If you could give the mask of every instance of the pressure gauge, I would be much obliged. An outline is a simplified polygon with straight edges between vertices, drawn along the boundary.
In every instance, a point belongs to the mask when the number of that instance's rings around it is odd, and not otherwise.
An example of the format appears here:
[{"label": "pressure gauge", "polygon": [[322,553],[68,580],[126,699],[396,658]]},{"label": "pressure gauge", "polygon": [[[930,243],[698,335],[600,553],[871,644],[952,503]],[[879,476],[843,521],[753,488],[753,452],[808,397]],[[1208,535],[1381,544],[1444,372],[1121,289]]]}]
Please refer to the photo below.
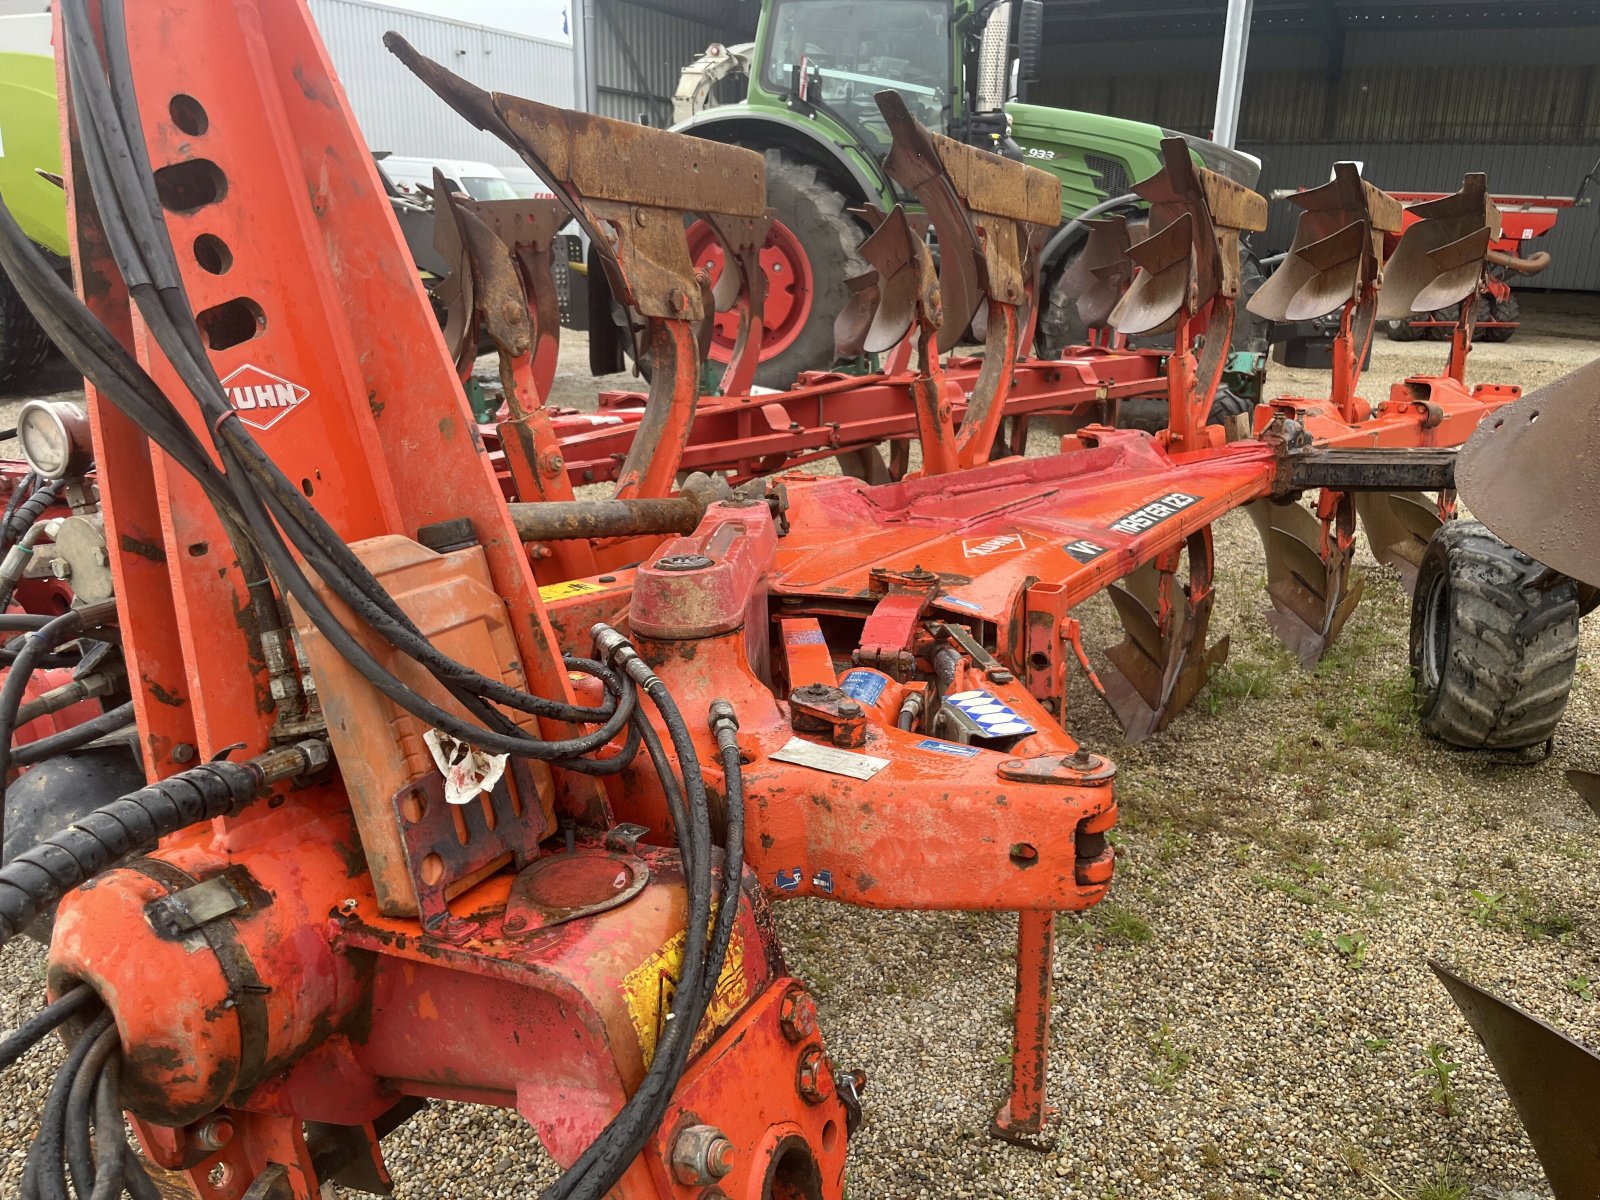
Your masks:
[{"label": "pressure gauge", "polygon": [[58,479],[85,471],[92,463],[92,444],[86,412],[80,404],[68,401],[33,400],[24,405],[18,416],[17,433],[24,457],[35,472],[46,479]]}]

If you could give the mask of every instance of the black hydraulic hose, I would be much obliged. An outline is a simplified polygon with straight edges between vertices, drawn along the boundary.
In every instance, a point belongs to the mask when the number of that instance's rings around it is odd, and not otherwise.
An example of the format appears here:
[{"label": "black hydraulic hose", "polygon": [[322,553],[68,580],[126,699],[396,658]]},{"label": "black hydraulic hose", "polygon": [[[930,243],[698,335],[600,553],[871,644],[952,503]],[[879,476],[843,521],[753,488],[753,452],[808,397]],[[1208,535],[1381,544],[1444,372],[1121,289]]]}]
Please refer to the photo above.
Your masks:
[{"label": "black hydraulic hose", "polygon": [[21,539],[45,511],[55,503],[64,484],[63,480],[50,480],[36,490],[13,512],[6,518],[4,526],[0,531],[0,550],[8,549]]},{"label": "black hydraulic hose", "polygon": [[98,996],[90,989],[79,984],[73,987],[26,1022],[0,1044],[0,1071],[8,1068],[68,1019],[98,1001]]},{"label": "black hydraulic hose", "polygon": [[[116,619],[115,603],[109,601],[73,610],[24,635],[21,647],[12,662],[3,685],[0,685],[0,797],[2,797],[12,765],[12,740],[16,726],[16,718],[31,675],[41,658],[64,642],[75,639],[86,630]],[[0,798],[0,845],[4,839],[4,803]]]},{"label": "black hydraulic hose", "polygon": [[66,1105],[64,1131],[64,1151],[66,1164],[73,1188],[80,1200],[85,1200],[95,1185],[97,1177],[95,1154],[90,1139],[90,1130],[94,1120],[92,1111],[102,1071],[111,1055],[120,1048],[118,1031],[113,1023],[107,1026],[94,1042],[71,1083]]},{"label": "black hydraulic hose", "polygon": [[[36,473],[30,470],[13,490],[3,514],[0,518],[0,531],[9,529],[13,516],[24,501],[33,494],[37,487],[39,478]],[[10,548],[3,545],[0,549]]]},{"label": "black hydraulic hose", "polygon": [[22,932],[39,914],[65,894],[125,856],[191,824],[232,813],[254,798],[265,782],[261,768],[252,764],[220,761],[196,766],[121,798],[90,813],[16,857],[0,870],[0,947]]},{"label": "black hydraulic hose", "polygon": [[102,1012],[79,1037],[57,1073],[42,1116],[40,1132],[33,1145],[30,1157],[38,1156],[36,1183],[39,1200],[69,1200],[65,1172],[66,1111],[71,1088],[83,1063],[105,1030],[113,1026],[110,1012]]},{"label": "black hydraulic hose", "polygon": [[18,746],[10,755],[11,766],[24,766],[36,764],[59,754],[78,749],[134,723],[135,715],[133,703],[129,701],[72,727]]},{"label": "black hydraulic hose", "polygon": [[121,1057],[120,1053],[110,1056],[99,1076],[95,1097],[94,1114],[96,1137],[95,1182],[86,1200],[114,1200],[127,1187],[132,1190],[127,1178],[132,1158],[123,1127],[123,1115],[119,1101]]}]

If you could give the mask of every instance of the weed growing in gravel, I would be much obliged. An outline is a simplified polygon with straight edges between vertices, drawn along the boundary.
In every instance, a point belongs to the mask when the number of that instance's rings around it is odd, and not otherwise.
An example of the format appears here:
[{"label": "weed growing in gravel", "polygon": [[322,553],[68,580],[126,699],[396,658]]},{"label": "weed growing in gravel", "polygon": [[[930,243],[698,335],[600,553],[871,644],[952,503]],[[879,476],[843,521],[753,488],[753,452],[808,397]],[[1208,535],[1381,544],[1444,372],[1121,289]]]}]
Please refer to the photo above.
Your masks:
[{"label": "weed growing in gravel", "polygon": [[1586,974],[1567,979],[1565,986],[1581,999],[1587,1002],[1592,1002],[1594,997],[1591,979]]},{"label": "weed growing in gravel", "polygon": [[1526,936],[1534,939],[1547,938],[1557,940],[1564,939],[1576,930],[1577,923],[1574,917],[1564,910],[1551,907],[1545,902],[1527,892],[1518,892],[1513,915],[1517,925]]},{"label": "weed growing in gravel", "polygon": [[1172,1090],[1178,1079],[1192,1063],[1192,1053],[1177,1046],[1173,1039],[1173,1032],[1169,1024],[1163,1021],[1155,1036],[1149,1040],[1149,1047],[1158,1064],[1146,1076],[1146,1080],[1163,1092]]},{"label": "weed growing in gravel", "polygon": [[1368,953],[1369,945],[1366,939],[1356,934],[1339,934],[1333,940],[1334,947],[1344,958],[1346,968],[1356,970],[1361,967]]},{"label": "weed growing in gravel", "polygon": [[1412,1190],[1412,1200],[1467,1200],[1469,1190],[1466,1184],[1457,1178],[1453,1171],[1445,1167],[1438,1167],[1433,1178],[1424,1181]]},{"label": "weed growing in gravel", "polygon": [[1102,903],[1079,915],[1063,914],[1058,920],[1058,930],[1063,938],[1112,944],[1139,945],[1149,942],[1153,936],[1153,931],[1148,923],[1136,913],[1124,906],[1114,903]]},{"label": "weed growing in gravel", "polygon": [[1403,832],[1397,824],[1390,822],[1380,826],[1363,829],[1360,835],[1361,845],[1368,850],[1383,849],[1395,849],[1399,847],[1403,838]]},{"label": "weed growing in gravel", "polygon": [[1452,1077],[1460,1068],[1460,1064],[1448,1058],[1448,1047],[1441,1043],[1433,1042],[1425,1050],[1426,1064],[1416,1070],[1414,1074],[1429,1084],[1430,1098],[1437,1109],[1445,1116],[1453,1116],[1455,1111],[1455,1096]]},{"label": "weed growing in gravel", "polygon": [[1471,920],[1483,928],[1498,924],[1503,903],[1506,898],[1503,892],[1487,892],[1473,887],[1469,892],[1472,905]]},{"label": "weed growing in gravel", "polygon": [[1272,698],[1278,694],[1279,684],[1285,673],[1283,664],[1265,659],[1244,657],[1230,658],[1212,671],[1205,690],[1202,694],[1202,701],[1209,715],[1216,716],[1252,700]]}]

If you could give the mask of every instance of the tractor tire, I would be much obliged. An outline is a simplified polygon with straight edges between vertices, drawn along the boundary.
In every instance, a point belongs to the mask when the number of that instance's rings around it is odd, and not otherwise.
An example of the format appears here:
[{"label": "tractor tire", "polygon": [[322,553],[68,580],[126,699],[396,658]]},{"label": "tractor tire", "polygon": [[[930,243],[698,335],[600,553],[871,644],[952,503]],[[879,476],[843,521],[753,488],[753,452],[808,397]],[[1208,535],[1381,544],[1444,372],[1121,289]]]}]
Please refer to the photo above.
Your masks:
[{"label": "tractor tire", "polygon": [[4,273],[0,271],[0,392],[9,392],[25,386],[43,364],[53,349],[52,344]]},{"label": "tractor tire", "polygon": [[835,360],[834,322],[850,298],[845,280],[866,270],[858,252],[867,230],[846,212],[847,194],[820,167],[779,150],[766,151],[767,204],[775,210],[776,218],[792,232],[807,256],[810,279],[810,305],[804,321],[783,349],[760,364],[755,375],[758,385],[781,389],[791,388],[799,371],[827,369]]},{"label": "tractor tire", "polygon": [[1421,338],[1423,331],[1413,327],[1409,320],[1389,320],[1384,323],[1386,335],[1390,340],[1400,342],[1414,342]]},{"label": "tractor tire", "polygon": [[[1520,304],[1514,295],[1508,297],[1505,301],[1493,304],[1489,314],[1493,320],[1514,323],[1520,321]],[[1509,341],[1517,331],[1515,327],[1494,327],[1483,330],[1482,337],[1487,342],[1501,343]]]},{"label": "tractor tire", "polygon": [[1065,346],[1085,344],[1088,339],[1088,327],[1079,315],[1076,302],[1077,298],[1065,284],[1065,274],[1083,250],[1085,243],[1080,243],[1061,257],[1058,268],[1050,273],[1046,287],[1047,305],[1040,317],[1036,337],[1036,355],[1049,361],[1059,358]]},{"label": "tractor tire", "polygon": [[1469,749],[1516,749],[1548,742],[1564,713],[1573,679],[1578,650],[1579,596],[1576,581],[1552,573],[1530,556],[1507,545],[1477,521],[1457,520],[1445,523],[1431,538],[1419,569],[1411,613],[1410,657],[1421,728],[1425,733],[1452,746]]},{"label": "tractor tire", "polygon": [[[1168,428],[1169,406],[1165,397],[1136,397],[1122,400],[1118,408],[1117,428],[1138,430],[1154,435]],[[1238,395],[1225,385],[1219,387],[1207,418],[1207,424],[1228,427],[1232,419],[1254,413],[1254,402]]]}]

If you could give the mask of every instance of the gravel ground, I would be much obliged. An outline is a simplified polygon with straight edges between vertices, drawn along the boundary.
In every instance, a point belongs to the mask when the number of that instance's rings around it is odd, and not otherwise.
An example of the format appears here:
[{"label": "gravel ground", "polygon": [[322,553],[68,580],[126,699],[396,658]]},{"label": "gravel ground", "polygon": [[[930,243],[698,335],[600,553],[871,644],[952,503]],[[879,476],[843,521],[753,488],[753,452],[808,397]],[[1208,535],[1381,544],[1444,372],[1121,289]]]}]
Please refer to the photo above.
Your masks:
[{"label": "gravel ground", "polygon": [[[1068,724],[1094,749],[1110,748],[1121,766],[1118,875],[1110,899],[1087,915],[1061,918],[1050,1096],[1061,1109],[1055,1151],[1042,1155],[991,1141],[983,1130],[1003,1087],[1009,1043],[1012,919],[985,914],[874,914],[806,900],[778,908],[791,967],[817,987],[830,1046],[839,1061],[868,1072],[868,1120],[851,1144],[851,1197],[1159,1197],[1224,1200],[1282,1196],[1524,1200],[1551,1194],[1485,1056],[1425,964],[1433,956],[1600,1047],[1597,821],[1562,785],[1562,767],[1600,762],[1597,626],[1590,621],[1568,716],[1550,762],[1453,753],[1421,739],[1407,710],[1406,600],[1395,576],[1360,549],[1368,590],[1342,641],[1314,673],[1300,672],[1266,629],[1263,554],[1242,513],[1219,524],[1216,635],[1230,634],[1233,652],[1206,695],[1170,730],[1139,747],[1120,746],[1115,723],[1084,686],[1074,694]],[[443,1104],[408,1124],[388,1145],[400,1197],[526,1197],[552,1176],[525,1127],[512,1115]],[[1530,324],[1510,343],[1475,350],[1471,378],[1538,387],[1600,353],[1592,297],[1528,297]],[[15,1194],[26,1139],[45,1095],[52,1051],[0,1076],[0,1199]],[[0,959],[0,1028],[10,1028],[42,1002],[42,954],[16,945]],[[1443,346],[1378,341],[1368,377],[1372,397],[1389,381],[1440,366]],[[565,354],[557,401],[591,404],[595,384],[581,373],[581,345]],[[1321,394],[1327,376],[1273,367],[1269,391]],[[1092,646],[1115,640],[1108,605],[1084,612]]]}]

